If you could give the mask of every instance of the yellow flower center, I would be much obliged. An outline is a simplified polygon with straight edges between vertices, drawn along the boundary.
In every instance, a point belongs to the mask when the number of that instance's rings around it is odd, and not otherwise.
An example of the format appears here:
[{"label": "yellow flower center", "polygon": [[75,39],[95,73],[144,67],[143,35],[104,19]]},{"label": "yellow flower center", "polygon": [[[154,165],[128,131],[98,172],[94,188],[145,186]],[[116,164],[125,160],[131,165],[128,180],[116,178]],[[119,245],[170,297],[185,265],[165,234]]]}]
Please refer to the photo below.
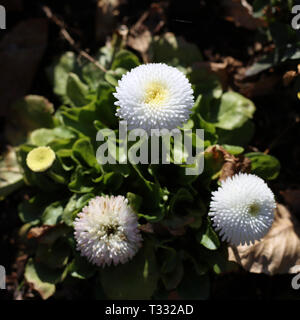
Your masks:
[{"label": "yellow flower center", "polygon": [[250,215],[256,217],[260,210],[260,208],[259,204],[255,203],[251,204],[249,207],[249,211]]},{"label": "yellow flower center", "polygon": [[155,82],[152,83],[147,86],[146,91],[144,102],[147,104],[154,106],[158,106],[163,104],[167,96],[167,89],[163,84]]},{"label": "yellow flower center", "polygon": [[45,171],[52,166],[53,163],[56,157],[54,151],[49,147],[39,147],[30,151],[27,156],[26,161],[27,165],[32,171],[37,172],[41,172]]}]

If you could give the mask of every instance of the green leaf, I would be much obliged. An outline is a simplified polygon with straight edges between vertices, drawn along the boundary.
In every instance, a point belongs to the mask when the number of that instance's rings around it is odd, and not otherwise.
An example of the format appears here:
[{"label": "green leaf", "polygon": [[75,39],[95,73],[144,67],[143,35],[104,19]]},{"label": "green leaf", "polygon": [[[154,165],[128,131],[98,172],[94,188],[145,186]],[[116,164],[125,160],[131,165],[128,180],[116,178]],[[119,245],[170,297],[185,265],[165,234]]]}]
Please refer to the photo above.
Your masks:
[{"label": "green leaf", "polygon": [[223,92],[221,83],[217,75],[208,71],[207,69],[194,66],[193,66],[192,70],[190,74],[188,74],[188,77],[193,86],[195,96],[198,96],[199,94],[204,95],[210,96],[214,98],[219,99],[222,95]]},{"label": "green leaf", "polygon": [[48,206],[49,202],[49,197],[46,195],[42,194],[38,194],[28,200],[25,200],[19,204],[18,209],[19,213],[19,217],[23,223],[31,223],[35,222],[38,223],[42,216],[42,214],[46,207]]},{"label": "green leaf", "polygon": [[31,257],[26,264],[24,278],[25,276],[26,281],[32,284],[34,289],[41,295],[42,299],[47,299],[52,296],[55,292],[55,284],[63,279],[63,273],[59,270],[54,270],[46,267],[36,262],[35,263]]},{"label": "green leaf", "polygon": [[280,162],[274,157],[263,153],[257,152],[251,152],[253,153],[248,153],[244,155],[249,158],[251,161],[251,171],[252,173],[257,175],[264,179],[268,180],[272,180],[277,178],[279,174],[280,170]]},{"label": "green leaf", "polygon": [[112,86],[105,82],[101,82],[98,88],[97,92],[98,98],[96,102],[96,115],[94,119],[98,119],[103,123],[110,128],[117,128],[118,124],[118,120],[115,115],[116,111],[116,108],[114,104],[115,100],[113,93],[116,90]]},{"label": "green leaf", "polygon": [[99,165],[96,159],[95,152],[89,138],[84,138],[77,140],[73,146],[72,150],[73,150],[74,157],[80,161],[83,165],[86,165],[93,168],[94,167],[99,167]]},{"label": "green leaf", "polygon": [[56,138],[53,129],[39,128],[41,129],[34,130],[30,135],[30,137],[29,142],[34,145],[37,146],[46,146]]},{"label": "green leaf", "polygon": [[144,243],[144,246],[131,261],[124,264],[120,264],[116,266],[105,267],[100,273],[100,280],[104,291],[108,298],[113,299],[150,299],[153,293],[156,288],[159,275],[155,255],[153,248],[150,244]]},{"label": "green leaf", "polygon": [[105,73],[105,80],[109,83],[114,86],[116,86],[118,85],[118,81],[123,77],[121,76],[127,72],[127,70],[122,68],[118,68],[115,70],[109,70],[109,71]]},{"label": "green leaf", "polygon": [[111,191],[115,191],[119,189],[121,186],[123,182],[123,177],[120,173],[114,172],[110,172],[103,175],[103,182],[107,189]]},{"label": "green leaf", "polygon": [[128,192],[126,196],[126,197],[128,200],[130,205],[134,211],[134,212],[138,213],[142,203],[142,197],[136,194],[129,192]]},{"label": "green leaf", "polygon": [[106,69],[110,69],[114,53],[114,47],[110,45],[107,45],[101,48],[100,48],[99,52],[96,56],[96,58],[101,65]]},{"label": "green leaf", "polygon": [[53,83],[54,89],[53,89],[55,94],[62,97],[66,96],[67,80],[70,72],[76,72],[74,71],[78,69],[78,66],[76,60],[76,56],[74,52],[66,52],[56,60],[52,66],[48,69],[48,75],[50,75],[50,77]]},{"label": "green leaf", "polygon": [[218,249],[217,245],[214,241],[217,237],[214,239],[207,234],[202,234],[199,238],[199,242],[206,248],[210,250],[216,250]]},{"label": "green leaf", "polygon": [[76,137],[76,135],[69,129],[65,127],[57,127],[53,129],[51,129],[41,128],[33,131],[30,135],[30,143],[37,146],[46,146],[53,142],[53,141],[61,139],[72,139]]},{"label": "green leaf", "polygon": [[223,144],[222,147],[231,154],[234,155],[238,155],[244,152],[244,148],[243,147],[231,145]]},{"label": "green leaf", "polygon": [[54,139],[53,141],[49,142],[49,148],[50,146],[52,150],[56,152],[56,153],[62,149],[68,149],[72,148],[72,146],[74,142],[75,139],[63,139],[57,138],[59,139]]},{"label": "green leaf", "polygon": [[70,73],[67,79],[66,93],[73,106],[80,107],[85,105],[89,103],[90,100],[87,98],[88,92],[89,94],[88,86],[83,83],[76,74],[72,73]]},{"label": "green leaf", "polygon": [[255,110],[255,106],[250,100],[235,92],[227,92],[222,95],[220,100],[213,99],[208,96],[202,96],[201,99],[197,100],[194,108],[199,111],[204,120],[208,122],[212,123],[217,127],[226,130],[231,130],[242,127],[252,116]]},{"label": "green leaf", "polygon": [[95,137],[97,132],[93,125],[94,122],[97,117],[95,103],[91,103],[81,108],[74,107],[70,108],[63,106],[60,109],[60,114],[64,125],[70,128],[81,136],[83,135],[89,137]]},{"label": "green leaf", "polygon": [[0,157],[0,198],[7,196],[16,190],[23,186],[24,182],[23,179],[23,175],[21,169],[18,164],[15,150],[11,147],[4,156],[5,157]]},{"label": "green leaf", "polygon": [[49,246],[50,245],[40,243],[37,249],[35,258],[38,262],[43,264],[52,269],[56,269],[63,268],[68,262],[69,256],[71,252],[70,247],[63,238],[58,240],[54,244]]},{"label": "green leaf", "polygon": [[57,150],[56,153],[57,157],[60,162],[62,167],[65,171],[69,171],[73,170],[76,163],[77,163],[75,159],[71,156],[73,156],[73,153],[71,149],[59,149],[61,150]]},{"label": "green leaf", "polygon": [[54,125],[52,115],[54,113],[54,109],[53,104],[49,102],[46,98],[40,96],[34,95],[29,95],[19,100],[11,106],[9,114],[11,115],[7,118],[8,122],[5,131],[6,137],[10,143],[14,145],[24,143],[29,133],[34,130],[41,127],[48,128],[52,128]]},{"label": "green leaf", "polygon": [[90,278],[95,274],[96,270],[97,270],[95,266],[88,262],[88,260],[84,257],[80,256],[80,254],[76,253],[75,252],[75,257],[68,267],[68,271],[72,277],[80,279],[86,279]]},{"label": "green leaf", "polygon": [[[216,128],[215,125],[204,120],[200,113],[195,112],[195,115],[192,117],[195,119],[195,123],[197,123],[199,128],[204,130],[204,136],[205,142],[204,147],[208,147],[208,146],[216,144],[218,140],[218,136],[216,132]],[[198,98],[194,106],[197,106],[197,103],[199,99]]]},{"label": "green leaf", "polygon": [[131,52],[126,50],[120,50],[116,55],[112,64],[111,70],[115,70],[118,68],[129,70],[139,65],[140,63],[138,57]]},{"label": "green leaf", "polygon": [[231,145],[246,146],[251,140],[254,134],[255,127],[252,121],[250,120],[249,120],[243,124],[240,128],[238,128],[231,130],[224,130],[219,128],[218,127],[216,131],[218,136],[218,143],[222,145],[225,144]]},{"label": "green leaf", "polygon": [[254,104],[250,100],[235,92],[227,92],[222,95],[221,102],[218,109],[216,116],[216,121],[215,125],[219,128],[227,130],[231,130],[236,128],[240,128],[248,119],[252,118],[253,113],[255,112],[255,108]]},{"label": "green leaf", "polygon": [[48,206],[44,211],[42,216],[42,220],[43,224],[48,225],[55,225],[60,222],[61,218],[62,218],[63,208],[63,202],[59,201],[57,201]]},{"label": "green leaf", "polygon": [[177,211],[178,212],[182,213],[182,208],[186,208],[187,205],[192,203],[193,201],[193,197],[191,193],[186,189],[184,188],[180,188],[172,198],[170,202],[170,210],[174,215]]},{"label": "green leaf", "polygon": [[64,209],[62,216],[62,220],[69,226],[73,226],[73,222],[77,214],[84,206],[88,204],[89,200],[95,196],[91,193],[87,193],[82,196],[77,194],[74,194],[69,200],[69,201]]},{"label": "green leaf", "polygon": [[164,212],[160,207],[160,201],[163,195],[163,191],[160,187],[158,180],[154,183],[146,179],[139,165],[131,165],[135,170],[137,174],[135,179],[138,187],[139,193],[143,195],[143,214],[140,213],[139,215],[144,217],[148,220],[157,221],[162,220]]},{"label": "green leaf", "polygon": [[71,191],[77,193],[86,193],[93,192],[95,188],[95,184],[93,183],[91,175],[92,171],[93,170],[85,170],[82,166],[78,166],[71,176],[71,180],[68,186],[70,190]]},{"label": "green leaf", "polygon": [[205,233],[198,233],[197,238],[197,239],[201,245],[202,244],[205,247],[210,250],[217,250],[220,245],[220,243],[219,239],[217,235],[212,228],[210,224],[207,224],[207,227]]},{"label": "green leaf", "polygon": [[105,74],[104,71],[100,70],[94,63],[87,63],[82,69],[82,76],[83,80],[87,83],[91,90],[96,91],[98,86],[104,79]]}]

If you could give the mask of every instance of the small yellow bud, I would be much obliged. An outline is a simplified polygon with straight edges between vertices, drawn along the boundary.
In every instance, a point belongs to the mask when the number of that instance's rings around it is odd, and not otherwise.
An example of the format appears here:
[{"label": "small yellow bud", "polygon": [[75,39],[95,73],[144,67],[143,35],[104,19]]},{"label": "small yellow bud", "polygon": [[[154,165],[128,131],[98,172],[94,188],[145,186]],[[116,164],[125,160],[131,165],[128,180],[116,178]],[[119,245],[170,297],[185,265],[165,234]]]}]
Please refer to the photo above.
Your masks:
[{"label": "small yellow bud", "polygon": [[27,156],[26,161],[28,167],[34,172],[43,172],[50,168],[55,160],[56,157],[54,151],[49,147],[39,147],[30,151]]}]

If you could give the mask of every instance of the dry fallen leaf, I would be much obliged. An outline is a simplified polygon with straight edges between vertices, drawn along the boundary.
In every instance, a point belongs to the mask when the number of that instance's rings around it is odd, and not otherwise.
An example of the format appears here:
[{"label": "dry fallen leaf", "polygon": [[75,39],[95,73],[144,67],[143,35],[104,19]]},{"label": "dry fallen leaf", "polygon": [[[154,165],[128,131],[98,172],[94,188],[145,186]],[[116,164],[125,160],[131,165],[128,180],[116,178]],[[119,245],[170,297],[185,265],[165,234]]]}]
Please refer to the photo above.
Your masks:
[{"label": "dry fallen leaf", "polygon": [[38,242],[49,245],[53,244],[59,237],[64,236],[69,232],[70,232],[70,228],[65,225],[61,223],[60,224],[54,225],[44,225],[39,227],[35,227],[31,228],[27,234],[27,239],[36,239]]},{"label": "dry fallen leaf", "polygon": [[38,227],[34,227],[30,229],[27,235],[27,238],[30,239],[34,238],[38,239],[42,237],[47,231],[54,228],[54,226],[45,225]]},{"label": "dry fallen leaf", "polygon": [[239,155],[236,157],[227,152],[225,153],[224,154],[224,161],[225,161],[223,166],[221,172],[220,180],[224,180],[228,177],[230,177],[240,172],[244,172],[249,173],[251,170],[251,160],[247,158],[242,155]]},{"label": "dry fallen leaf", "polygon": [[243,27],[250,30],[254,30],[260,27],[266,26],[266,22],[261,18],[254,18],[252,15],[252,10],[253,12],[251,5],[245,0],[223,0],[222,3],[223,8],[224,6],[225,12],[225,19],[232,22],[238,27]]},{"label": "dry fallen leaf", "polygon": [[[258,80],[250,81],[245,81],[245,72],[244,73],[236,74],[234,84],[239,88],[239,92],[243,95],[251,99],[251,98],[261,96],[267,95],[274,91],[275,86],[281,81],[281,79],[280,75],[272,73],[270,74],[262,74]],[[242,70],[246,71],[246,69]]]},{"label": "dry fallen leaf", "polygon": [[283,76],[283,84],[285,87],[289,85],[296,77],[297,76],[297,72],[293,70],[289,70],[291,71],[287,71]]},{"label": "dry fallen leaf", "polygon": [[112,30],[116,27],[117,23],[117,17],[119,13],[118,7],[123,3],[124,3],[124,0],[98,0],[97,4],[96,15],[96,19],[95,23],[96,27],[96,37],[97,41],[105,41],[107,36],[111,34],[111,30]]},{"label": "dry fallen leaf", "polygon": [[144,62],[148,62],[148,58],[146,54],[149,48],[152,38],[151,32],[145,27],[138,30],[133,33],[133,31],[129,34],[127,43],[129,47],[141,53]]},{"label": "dry fallen leaf", "polygon": [[143,13],[135,24],[130,28],[128,37],[127,41],[127,45],[141,54],[142,58],[145,63],[149,62],[148,53],[147,55],[152,39],[152,34],[156,33],[165,25],[166,19],[164,11],[164,5],[161,3],[153,3],[148,10]]},{"label": "dry fallen leaf", "polygon": [[289,273],[296,273],[300,272],[300,225],[291,214],[286,207],[279,203],[276,210],[274,222],[269,232],[261,241],[249,246],[231,246],[228,248],[229,260],[239,263],[245,270],[255,273],[264,273],[269,275]]},{"label": "dry fallen leaf", "polygon": [[1,72],[0,87],[1,96],[0,99],[0,115],[4,115],[13,101],[25,95],[30,88],[38,66],[47,44],[47,36],[48,32],[47,21],[44,19],[32,19],[30,20],[22,21],[9,32],[6,33],[2,39],[0,45],[0,68]]},{"label": "dry fallen leaf", "polygon": [[223,163],[220,175],[220,180],[224,180],[228,177],[230,177],[240,172],[244,172],[249,173],[251,170],[251,160],[247,158],[242,155],[235,156],[231,154],[226,150],[222,147],[218,145],[208,147],[205,151],[206,153],[209,152],[213,153],[214,158],[219,159],[221,156],[222,158]]}]

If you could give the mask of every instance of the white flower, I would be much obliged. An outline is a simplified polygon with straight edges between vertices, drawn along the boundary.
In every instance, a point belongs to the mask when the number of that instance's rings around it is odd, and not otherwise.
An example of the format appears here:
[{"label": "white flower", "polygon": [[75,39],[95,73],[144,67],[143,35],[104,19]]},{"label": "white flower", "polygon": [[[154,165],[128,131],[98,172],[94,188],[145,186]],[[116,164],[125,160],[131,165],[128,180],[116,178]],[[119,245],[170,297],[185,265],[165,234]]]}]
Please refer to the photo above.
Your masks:
[{"label": "white flower", "polygon": [[128,204],[128,200],[121,196],[114,197],[102,196],[91,199],[87,206],[84,207],[74,222],[74,226],[75,230],[74,234],[77,242],[77,249],[81,251],[81,255],[86,256],[90,262],[99,266],[111,265],[112,261],[114,265],[121,263],[125,263],[136,254],[141,245],[142,239],[138,227],[137,216]]},{"label": "white flower", "polygon": [[194,101],[193,92],[191,85],[185,75],[176,68],[160,63],[153,63],[138,66],[125,74],[119,82],[114,95],[118,100],[115,105],[119,106],[116,115],[127,123],[129,130],[134,129],[143,129],[149,133],[153,129],[166,129],[171,130],[185,123],[189,118]]},{"label": "white flower", "polygon": [[252,174],[246,174],[240,173],[224,180],[218,190],[212,193],[212,198],[209,215],[212,217],[214,227],[219,230],[223,241],[228,240],[231,244],[236,245],[254,242],[261,239],[268,231],[273,223],[274,215],[274,210],[276,206],[274,195],[265,182],[260,178]]}]

